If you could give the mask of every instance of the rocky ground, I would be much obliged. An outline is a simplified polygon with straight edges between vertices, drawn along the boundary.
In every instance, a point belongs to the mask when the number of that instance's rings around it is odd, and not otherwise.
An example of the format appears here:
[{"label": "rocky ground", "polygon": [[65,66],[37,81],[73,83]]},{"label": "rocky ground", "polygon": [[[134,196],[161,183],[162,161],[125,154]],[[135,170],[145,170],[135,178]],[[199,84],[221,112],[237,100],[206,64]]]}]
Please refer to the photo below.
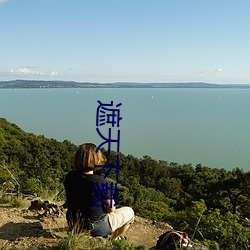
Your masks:
[{"label": "rocky ground", "polygon": [[[65,218],[65,209],[51,206],[46,208],[37,209],[35,210],[15,208],[5,205],[0,205],[0,249],[54,249],[60,239],[67,236],[67,224]],[[135,246],[143,245],[147,250],[155,245],[158,238],[161,234],[170,229],[169,225],[162,223],[154,222],[136,216],[135,222],[126,233],[127,240]]]}]

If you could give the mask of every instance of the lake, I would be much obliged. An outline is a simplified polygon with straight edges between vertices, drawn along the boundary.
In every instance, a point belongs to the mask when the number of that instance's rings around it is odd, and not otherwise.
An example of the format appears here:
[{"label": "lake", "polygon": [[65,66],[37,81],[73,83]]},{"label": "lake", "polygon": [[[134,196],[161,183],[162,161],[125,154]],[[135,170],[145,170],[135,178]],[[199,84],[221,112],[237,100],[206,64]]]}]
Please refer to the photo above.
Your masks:
[{"label": "lake", "polygon": [[[250,89],[171,89],[165,88],[158,89],[154,88],[148,89],[114,88],[110,89],[92,88],[82,88],[74,89],[0,89],[0,116],[17,125],[27,132],[31,132],[37,135],[42,135],[62,141],[66,139],[78,145],[85,142],[93,142],[99,145],[104,141],[96,132],[96,114],[99,100],[106,104],[113,101],[115,105],[122,103],[119,108],[121,113],[120,130],[120,151],[126,155],[130,154],[140,158],[147,155],[157,160],[165,160],[169,162],[176,162],[181,164],[190,163],[194,166],[199,163],[209,167],[224,168],[228,170],[238,167],[250,171]],[[101,127],[104,135],[108,136],[108,125]],[[117,138],[117,130],[113,128],[112,137]]]}]

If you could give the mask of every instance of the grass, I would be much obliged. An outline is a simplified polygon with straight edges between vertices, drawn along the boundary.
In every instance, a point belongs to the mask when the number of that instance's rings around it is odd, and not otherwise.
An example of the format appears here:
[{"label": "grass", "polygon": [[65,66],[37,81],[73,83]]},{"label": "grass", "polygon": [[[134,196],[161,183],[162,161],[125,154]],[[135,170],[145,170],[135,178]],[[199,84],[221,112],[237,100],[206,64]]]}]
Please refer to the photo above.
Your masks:
[{"label": "grass", "polygon": [[58,250],[141,250],[146,249],[142,246],[133,247],[128,241],[124,240],[116,240],[106,239],[102,237],[96,237],[94,238],[90,236],[88,232],[84,232],[78,233],[77,234],[75,230],[71,230],[73,231],[69,232],[68,236],[60,240],[57,247],[55,248]]},{"label": "grass", "polygon": [[11,195],[8,195],[0,197],[0,204],[4,204],[9,205],[12,207],[19,208],[27,208],[29,206],[29,202],[21,197]]},{"label": "grass", "polygon": [[93,249],[93,243],[89,237],[86,234],[82,233],[75,233],[73,229],[68,235],[67,237],[59,241],[59,243],[57,249],[60,250],[75,250],[80,249],[78,250],[89,249]]},{"label": "grass", "polygon": [[17,208],[27,208],[29,205],[29,201],[26,200],[21,197],[14,196],[14,198],[13,196],[10,202],[11,206]]},{"label": "grass", "polygon": [[46,188],[43,189],[43,190],[39,192],[39,197],[43,200],[48,200],[52,202],[56,202],[60,201],[65,200],[65,197],[64,190],[53,189],[53,190]]},{"label": "grass", "polygon": [[0,197],[0,204],[6,204],[10,203],[11,200],[10,197]]}]

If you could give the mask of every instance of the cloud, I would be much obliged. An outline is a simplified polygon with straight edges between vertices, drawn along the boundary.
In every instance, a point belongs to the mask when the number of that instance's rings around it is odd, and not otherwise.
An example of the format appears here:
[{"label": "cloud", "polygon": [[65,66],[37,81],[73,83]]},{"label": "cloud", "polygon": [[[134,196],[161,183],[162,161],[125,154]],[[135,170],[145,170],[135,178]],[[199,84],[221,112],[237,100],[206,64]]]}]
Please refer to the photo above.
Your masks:
[{"label": "cloud", "polygon": [[199,71],[198,73],[203,75],[212,76],[217,75],[223,73],[223,69],[221,68],[216,68],[218,69],[211,70],[207,70]]},{"label": "cloud", "polygon": [[51,77],[52,76],[57,76],[58,74],[59,73],[53,70],[50,72]]},{"label": "cloud", "polygon": [[8,72],[12,73],[23,74],[26,75],[24,74],[29,74],[32,72],[27,68],[20,68],[16,69],[12,69]]},{"label": "cloud", "polygon": [[3,4],[9,0],[0,0],[0,5]]},{"label": "cloud", "polygon": [[216,73],[220,73],[223,72],[223,69],[219,68],[214,70]]},{"label": "cloud", "polygon": [[9,73],[18,75],[35,76],[45,76],[43,77],[52,76],[57,76],[58,74],[58,72],[54,70],[48,71],[44,71],[36,70],[36,67],[23,67],[21,68],[17,68],[9,70]]}]

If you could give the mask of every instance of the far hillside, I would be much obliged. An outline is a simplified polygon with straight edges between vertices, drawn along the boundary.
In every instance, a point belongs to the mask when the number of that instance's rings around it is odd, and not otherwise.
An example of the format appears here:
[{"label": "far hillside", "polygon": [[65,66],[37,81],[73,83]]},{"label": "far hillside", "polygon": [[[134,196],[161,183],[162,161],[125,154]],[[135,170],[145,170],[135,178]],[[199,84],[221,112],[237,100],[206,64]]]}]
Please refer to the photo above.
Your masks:
[{"label": "far hillside", "polygon": [[114,82],[108,83],[86,82],[64,81],[54,81],[32,80],[13,80],[11,81],[0,81],[0,89],[8,89],[15,88],[13,89],[26,88],[235,88],[248,89],[250,88],[250,84],[216,84],[201,82],[185,82],[177,83],[179,82],[167,83],[153,83],[155,82],[150,83],[134,82]]}]

